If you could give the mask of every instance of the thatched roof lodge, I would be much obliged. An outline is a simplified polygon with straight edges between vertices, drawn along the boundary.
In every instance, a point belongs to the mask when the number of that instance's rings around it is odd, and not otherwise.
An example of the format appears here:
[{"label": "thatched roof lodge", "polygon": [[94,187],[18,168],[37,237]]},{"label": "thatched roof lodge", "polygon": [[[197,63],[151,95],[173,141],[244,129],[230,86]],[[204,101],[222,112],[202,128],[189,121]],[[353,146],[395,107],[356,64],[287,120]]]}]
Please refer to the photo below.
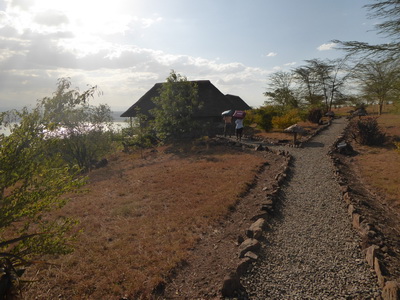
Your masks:
[{"label": "thatched roof lodge", "polygon": [[[202,119],[212,121],[221,121],[221,112],[228,110],[247,110],[251,109],[239,96],[229,95],[224,95],[208,80],[201,80],[197,81],[189,81],[192,83],[196,83],[198,87],[198,95],[204,106],[196,112],[194,116],[197,119]],[[152,99],[159,96],[159,91],[163,84],[164,83],[157,83],[135,103],[126,111],[120,117],[135,117],[138,109],[140,110],[140,113],[144,114],[151,118],[150,110],[156,107]]]}]

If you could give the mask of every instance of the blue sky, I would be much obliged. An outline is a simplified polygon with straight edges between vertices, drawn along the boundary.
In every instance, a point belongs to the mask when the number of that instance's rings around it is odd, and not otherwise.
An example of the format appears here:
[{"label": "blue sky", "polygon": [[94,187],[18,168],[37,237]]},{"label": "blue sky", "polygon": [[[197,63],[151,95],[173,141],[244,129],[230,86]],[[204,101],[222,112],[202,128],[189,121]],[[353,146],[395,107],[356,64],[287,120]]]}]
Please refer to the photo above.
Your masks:
[{"label": "blue sky", "polygon": [[0,108],[12,108],[35,104],[36,100],[50,95],[55,90],[58,77],[70,77],[73,85],[83,90],[89,85],[98,85],[104,95],[94,100],[92,104],[107,103],[114,110],[125,110],[157,82],[163,82],[172,69],[191,80],[210,80],[222,93],[239,95],[250,105],[256,107],[263,104],[268,75],[279,70],[285,71],[304,65],[304,60],[316,58],[323,59],[341,57],[343,53],[334,49],[331,40],[355,40],[380,44],[383,40],[373,30],[376,20],[368,19],[366,9],[362,7],[373,0],[167,0],[115,0],[111,1],[85,0],[0,0]]}]

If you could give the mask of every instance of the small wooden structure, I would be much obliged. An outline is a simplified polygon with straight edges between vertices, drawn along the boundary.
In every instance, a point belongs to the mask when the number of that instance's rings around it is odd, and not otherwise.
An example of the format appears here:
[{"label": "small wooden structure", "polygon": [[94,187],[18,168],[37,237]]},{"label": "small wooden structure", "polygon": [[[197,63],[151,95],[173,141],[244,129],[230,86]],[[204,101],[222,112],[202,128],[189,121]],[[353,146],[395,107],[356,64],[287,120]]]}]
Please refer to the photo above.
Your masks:
[{"label": "small wooden structure", "polygon": [[293,144],[296,145],[297,141],[297,136],[298,134],[302,134],[306,132],[304,128],[297,124],[295,124],[288,127],[289,128],[284,129],[284,132],[291,133],[293,134]]}]

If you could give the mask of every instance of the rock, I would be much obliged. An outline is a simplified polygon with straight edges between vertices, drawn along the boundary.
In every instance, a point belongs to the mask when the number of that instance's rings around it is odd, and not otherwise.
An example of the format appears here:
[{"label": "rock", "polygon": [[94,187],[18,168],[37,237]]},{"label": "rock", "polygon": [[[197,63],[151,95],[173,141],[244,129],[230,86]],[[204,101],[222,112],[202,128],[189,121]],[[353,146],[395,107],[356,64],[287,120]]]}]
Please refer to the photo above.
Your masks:
[{"label": "rock", "polygon": [[258,214],[250,218],[251,221],[255,221],[259,219],[259,218],[268,219],[269,217],[268,213],[260,213],[262,214]]},{"label": "rock", "polygon": [[376,251],[380,248],[376,245],[372,245],[366,249],[366,260],[369,265],[373,268],[374,268],[374,264],[376,255]]},{"label": "rock", "polygon": [[247,257],[240,259],[240,260],[237,266],[236,271],[238,275],[238,276],[242,276],[247,270],[252,261],[252,259],[248,257]]},{"label": "rock", "polygon": [[381,249],[382,252],[387,253],[388,253],[389,250],[387,246],[383,246]]},{"label": "rock", "polygon": [[261,206],[261,210],[264,211],[268,212],[269,213],[273,214],[273,210],[274,212],[272,205],[268,204],[262,204]]},{"label": "rock", "polygon": [[347,191],[345,194],[344,192],[343,198],[346,203],[349,204],[351,203],[351,199],[349,194]]},{"label": "rock", "polygon": [[253,232],[253,238],[258,239],[260,239],[262,235],[263,229],[265,225],[265,220],[262,218],[260,218],[250,226],[249,230]]},{"label": "rock", "polygon": [[382,272],[379,261],[377,257],[375,257],[374,260],[374,270],[376,274],[378,279],[378,283],[381,288],[384,287],[385,281],[385,279],[382,273]]},{"label": "rock", "polygon": [[388,281],[385,285],[382,291],[382,299],[385,300],[399,300],[400,298],[400,285],[398,282],[394,281]]},{"label": "rock", "polygon": [[352,146],[348,143],[344,141],[343,141],[339,143],[338,143],[336,147],[337,147],[337,152],[341,154],[348,155],[352,155],[354,154],[354,150]]},{"label": "rock", "polygon": [[360,222],[361,216],[359,214],[355,213],[353,213],[352,216],[352,222],[353,226],[356,230],[360,230]]},{"label": "rock", "polygon": [[349,186],[348,185],[344,185],[340,187],[342,193],[344,194],[349,192]]},{"label": "rock", "polygon": [[248,230],[245,231],[245,235],[249,238],[253,238],[254,234],[253,231],[252,231],[248,229]]},{"label": "rock", "polygon": [[352,215],[352,214],[356,212],[356,211],[353,205],[351,203],[348,207],[348,213],[351,217]]},{"label": "rock", "polygon": [[282,172],[278,178],[277,183],[280,185],[282,185],[286,178],[286,174],[285,176]]},{"label": "rock", "polygon": [[257,260],[258,259],[258,255],[253,252],[249,251],[247,252],[246,252],[244,256],[245,258],[249,258],[253,260]]},{"label": "rock", "polygon": [[360,234],[363,235],[368,235],[368,233],[371,229],[371,225],[369,224],[364,220],[360,223]]},{"label": "rock", "polygon": [[271,199],[271,198],[267,196],[266,200],[264,201],[263,201],[262,205],[267,205],[272,206],[273,204],[273,199]]},{"label": "rock", "polygon": [[258,144],[255,148],[255,151],[263,151],[264,149],[264,147],[263,146],[259,144],[259,146]]},{"label": "rock", "polygon": [[245,253],[249,251],[257,251],[260,247],[261,245],[259,241],[255,239],[249,238],[250,239],[246,239],[239,247],[239,258],[243,258]]},{"label": "rock", "polygon": [[224,279],[221,291],[223,297],[236,297],[234,296],[238,294],[239,291],[243,289],[243,287],[240,282],[239,276],[235,273],[232,273],[227,276]]}]

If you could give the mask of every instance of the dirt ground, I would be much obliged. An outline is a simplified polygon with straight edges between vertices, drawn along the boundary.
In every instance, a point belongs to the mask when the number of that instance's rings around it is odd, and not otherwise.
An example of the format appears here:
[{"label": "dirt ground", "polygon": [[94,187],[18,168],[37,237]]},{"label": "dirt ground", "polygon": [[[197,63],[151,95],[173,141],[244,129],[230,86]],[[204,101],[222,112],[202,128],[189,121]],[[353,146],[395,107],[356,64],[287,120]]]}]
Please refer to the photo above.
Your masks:
[{"label": "dirt ground", "polygon": [[208,234],[204,235],[200,242],[191,254],[185,265],[175,271],[169,282],[160,294],[155,296],[156,299],[221,299],[221,289],[224,278],[231,272],[235,270],[239,262],[238,253],[238,239],[245,236],[245,232],[256,219],[257,215],[265,213],[260,209],[263,202],[266,198],[267,193],[277,187],[275,177],[281,171],[284,164],[284,157],[267,152],[254,153],[265,156],[271,163],[265,166],[264,170],[257,175],[257,181],[251,190],[245,195],[232,212],[225,220],[222,220],[217,228],[213,228]]},{"label": "dirt ground", "polygon": [[[341,162],[338,167],[345,181],[349,187],[349,193],[354,203],[356,209],[378,235],[363,238],[361,247],[364,249],[373,244],[378,245],[380,248],[377,254],[382,265],[383,272],[386,281],[395,280],[400,280],[400,210],[389,205],[385,195],[376,190],[372,186],[368,185],[361,175],[360,167],[352,155],[347,155],[335,154],[335,157],[339,158]],[[356,144],[352,143],[354,149],[358,149]]]}]

